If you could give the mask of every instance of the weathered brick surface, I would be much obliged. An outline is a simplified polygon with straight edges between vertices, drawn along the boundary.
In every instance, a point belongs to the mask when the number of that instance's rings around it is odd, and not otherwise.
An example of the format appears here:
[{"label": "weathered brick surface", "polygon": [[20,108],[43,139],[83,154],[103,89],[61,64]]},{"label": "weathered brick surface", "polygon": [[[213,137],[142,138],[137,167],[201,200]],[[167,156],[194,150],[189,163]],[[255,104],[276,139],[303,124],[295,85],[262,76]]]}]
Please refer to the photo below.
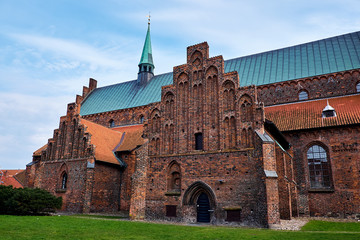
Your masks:
[{"label": "weathered brick surface", "polygon": [[136,165],[135,170],[131,177],[131,185],[132,183],[131,189],[130,210],[129,215],[131,219],[138,219],[142,220],[145,219],[145,206],[146,194],[147,180],[148,158],[148,144],[146,143],[142,146],[136,150]]},{"label": "weathered brick surface", "polygon": [[96,123],[104,126],[109,127],[110,123],[110,119],[114,121],[114,127],[119,126],[137,124],[141,123],[141,116],[143,116],[146,120],[150,114],[150,110],[154,104],[148,104],[150,105],[127,109],[108,112],[102,113],[83,116],[83,118]]},{"label": "weathered brick surface", "polygon": [[[60,118],[59,130],[55,128],[53,138],[49,138],[47,148],[43,150],[40,156],[34,156],[34,164],[27,167],[27,172],[28,186],[44,188],[57,196],[63,197],[63,205],[62,210],[73,212],[112,212],[122,210],[129,210],[129,202],[126,198],[127,194],[120,194],[122,185],[125,191],[129,192],[130,184],[129,180],[122,182],[122,177],[124,170],[119,165],[108,164],[98,161],[95,162],[95,151],[96,147],[91,142],[92,137],[84,125],[80,124],[79,110],[78,107],[82,97],[77,96],[77,102],[68,104],[67,115]],[[88,93],[88,89],[92,89],[97,86],[95,81],[90,78],[90,88],[84,88],[83,97]],[[62,177],[65,172],[68,176],[67,180],[66,189],[62,189]],[[126,170],[133,170],[134,163],[130,159],[129,163],[130,167]],[[121,206],[121,202],[125,202],[124,206]]]},{"label": "weathered brick surface", "polygon": [[120,200],[121,194],[120,195],[122,180],[122,176],[123,172],[119,166],[114,165],[97,161],[95,165],[92,192],[90,210],[91,208],[91,212],[115,212],[121,210]]},{"label": "weathered brick surface", "polygon": [[[196,219],[196,206],[184,203],[183,197],[188,188],[194,183],[199,181],[207,185],[211,190],[214,196],[211,206],[214,211],[212,217],[212,222],[224,222],[225,216],[225,212],[224,208],[231,208],[240,207],[242,210],[242,221],[260,225],[265,224],[264,214],[266,214],[265,199],[264,200],[265,192],[263,178],[262,164],[260,159],[251,156],[255,150],[251,149],[247,149],[230,152],[206,153],[196,153],[187,155],[180,155],[151,157],[149,162],[147,194],[146,201],[146,209],[147,217],[153,219],[165,219],[177,221],[193,221],[191,219]],[[167,182],[169,172],[168,166],[175,161],[180,166],[181,172],[181,190],[178,195],[172,195]],[[169,218],[165,217],[165,205],[176,205],[178,209],[178,218]]]},{"label": "weathered brick surface", "polygon": [[299,100],[299,92],[306,91],[309,99],[314,99],[352,94],[356,93],[356,85],[360,80],[360,73],[358,69],[350,71],[342,72],[317,76],[310,78],[299,79],[278,83],[269,84],[260,86],[257,87],[259,101],[264,102],[265,106],[283,103],[295,102]]},{"label": "weathered brick surface", "polygon": [[[49,161],[40,163],[37,174],[37,179],[34,185],[34,187],[42,188],[47,190],[57,196],[61,196],[63,199],[63,203],[62,210],[73,212],[82,212],[84,207],[85,201],[85,193],[86,179],[83,177],[86,176],[86,171],[87,159],[81,159],[83,160],[65,161]],[[61,189],[61,175],[64,170],[66,170],[68,175],[67,187],[66,190]]]},{"label": "weathered brick surface", "polygon": [[[335,216],[352,215],[360,213],[360,180],[359,176],[360,170],[360,157],[359,152],[360,130],[359,126],[349,126],[343,127],[287,132],[286,135],[293,146],[294,152],[294,169],[296,181],[299,185],[299,214],[309,214],[313,216],[322,216],[331,215]],[[320,144],[326,151],[331,165],[332,187],[329,191],[320,192],[320,191],[315,192],[311,190],[309,180],[309,172],[306,154],[308,149],[313,144]]]}]

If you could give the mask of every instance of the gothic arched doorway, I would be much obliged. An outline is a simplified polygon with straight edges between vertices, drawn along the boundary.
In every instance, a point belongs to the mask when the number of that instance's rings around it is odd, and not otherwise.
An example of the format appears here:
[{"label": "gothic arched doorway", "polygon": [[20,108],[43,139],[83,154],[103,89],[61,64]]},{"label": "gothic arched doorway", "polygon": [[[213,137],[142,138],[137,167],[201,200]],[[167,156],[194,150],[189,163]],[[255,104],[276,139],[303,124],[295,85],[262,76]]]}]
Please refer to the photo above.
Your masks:
[{"label": "gothic arched doorway", "polygon": [[194,219],[191,221],[204,222],[208,222],[213,221],[215,217],[213,213],[216,207],[215,195],[210,187],[206,184],[202,182],[198,181],[189,186],[185,192],[183,198],[183,205],[188,207],[190,211],[186,212],[192,216],[187,217]]},{"label": "gothic arched doorway", "polygon": [[197,222],[210,222],[210,204],[209,199],[206,193],[204,193],[204,192],[200,194],[197,201]]}]

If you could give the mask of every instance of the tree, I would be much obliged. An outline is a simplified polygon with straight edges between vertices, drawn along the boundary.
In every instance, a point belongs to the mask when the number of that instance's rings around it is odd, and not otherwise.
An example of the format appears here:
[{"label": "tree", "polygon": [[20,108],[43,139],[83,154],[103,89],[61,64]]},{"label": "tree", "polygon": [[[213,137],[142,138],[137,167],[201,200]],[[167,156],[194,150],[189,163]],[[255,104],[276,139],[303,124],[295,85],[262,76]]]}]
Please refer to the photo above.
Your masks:
[{"label": "tree", "polygon": [[33,189],[27,188],[15,188],[4,186],[0,186],[0,214],[25,215],[38,215],[47,214],[50,212],[55,212],[56,209],[60,209],[62,205],[62,198],[54,196],[48,192],[42,189],[37,188]]}]

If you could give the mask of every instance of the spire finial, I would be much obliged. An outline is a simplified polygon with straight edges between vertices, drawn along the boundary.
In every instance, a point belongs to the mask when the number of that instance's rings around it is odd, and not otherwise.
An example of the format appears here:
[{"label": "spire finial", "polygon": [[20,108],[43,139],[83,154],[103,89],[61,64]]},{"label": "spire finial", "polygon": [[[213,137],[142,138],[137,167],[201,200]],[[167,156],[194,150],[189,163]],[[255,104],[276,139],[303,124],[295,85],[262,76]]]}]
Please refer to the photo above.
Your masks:
[{"label": "spire finial", "polygon": [[150,17],[151,19],[150,11],[148,17],[147,15],[148,19],[148,23],[150,26]]}]

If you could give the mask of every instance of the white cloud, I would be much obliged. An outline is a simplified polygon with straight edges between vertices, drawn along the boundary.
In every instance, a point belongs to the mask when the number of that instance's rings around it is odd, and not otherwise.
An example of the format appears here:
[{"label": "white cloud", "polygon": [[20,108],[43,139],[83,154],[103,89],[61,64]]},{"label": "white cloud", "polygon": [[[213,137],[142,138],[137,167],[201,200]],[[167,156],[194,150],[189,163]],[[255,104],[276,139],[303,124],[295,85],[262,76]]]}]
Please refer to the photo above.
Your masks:
[{"label": "white cloud", "polygon": [[[67,59],[71,59],[87,63],[94,69],[98,67],[116,68],[122,65],[126,64],[126,60],[121,61],[108,52],[105,51],[92,46],[84,42],[63,39],[51,37],[34,35],[14,33],[7,35],[22,44],[25,44],[36,48],[41,51],[48,51],[54,54],[59,57]],[[127,55],[126,53],[123,54]]]}]

